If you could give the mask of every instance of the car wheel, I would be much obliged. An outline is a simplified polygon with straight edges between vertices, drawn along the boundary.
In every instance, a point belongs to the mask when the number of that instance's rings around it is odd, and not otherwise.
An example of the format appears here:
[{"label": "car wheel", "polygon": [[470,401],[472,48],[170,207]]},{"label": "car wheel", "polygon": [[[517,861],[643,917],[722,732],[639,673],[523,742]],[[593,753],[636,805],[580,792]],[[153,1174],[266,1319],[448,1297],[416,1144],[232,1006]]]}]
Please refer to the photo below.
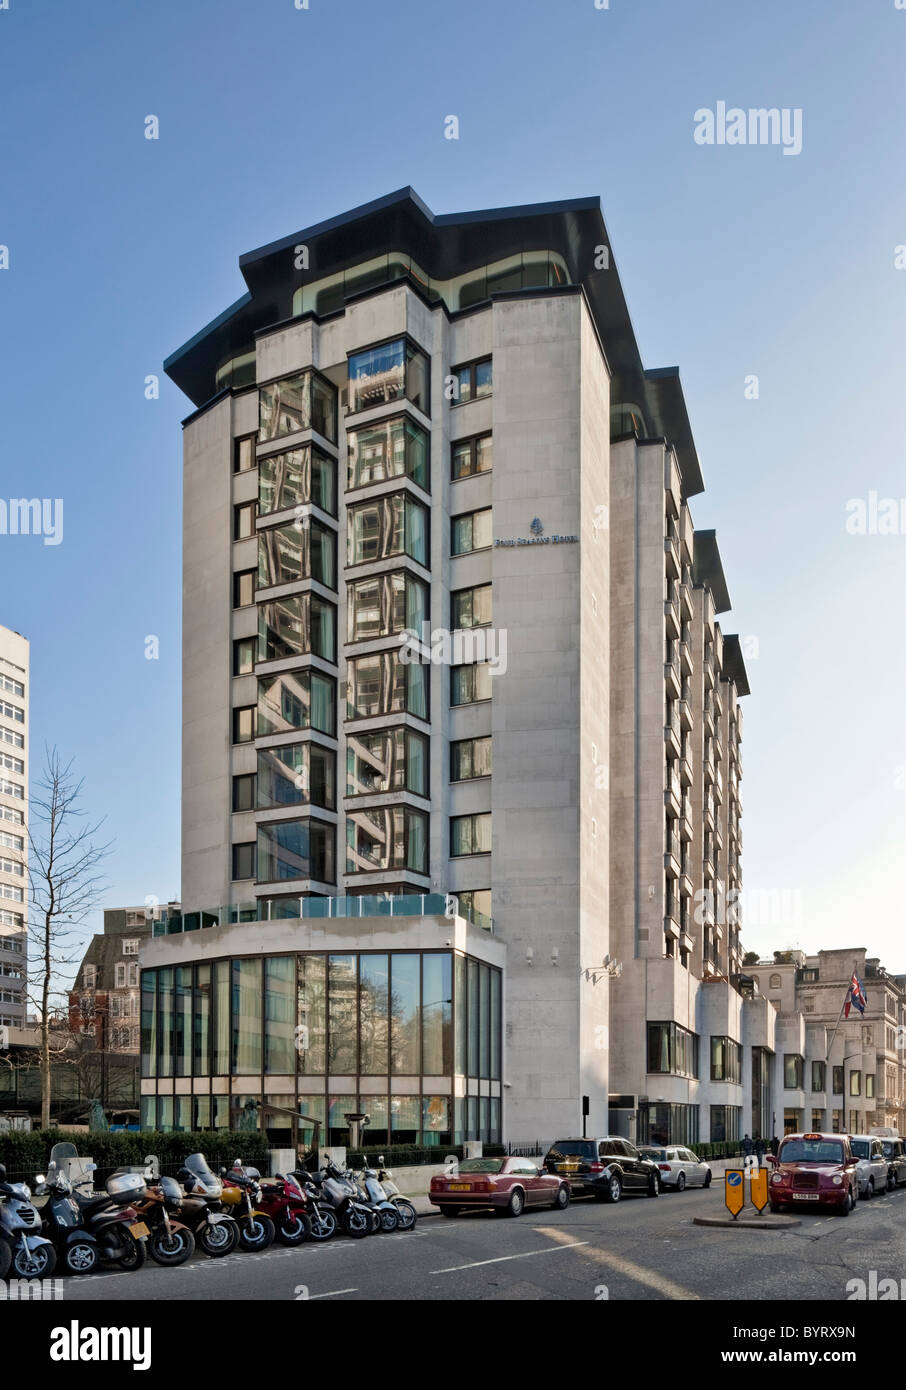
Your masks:
[{"label": "car wheel", "polygon": [[562,1184],[559,1188],[551,1207],[556,1210],[565,1210],[569,1204],[570,1198],[569,1188],[566,1184]]},{"label": "car wheel", "polygon": [[449,1218],[457,1217],[460,1213],[460,1208],[446,1205],[440,1206],[440,1211],[443,1216]]},{"label": "car wheel", "polygon": [[648,1189],[648,1196],[654,1198],[660,1197],[660,1182],[658,1174],[654,1173],[650,1179]]},{"label": "car wheel", "polygon": [[838,1207],[837,1214],[842,1217],[848,1217],[854,1206],[854,1201],[852,1189],[848,1189],[845,1201]]},{"label": "car wheel", "polygon": [[685,1189],[686,1183],[685,1174],[681,1171],[677,1177],[676,1186],[676,1191],[681,1192]]},{"label": "car wheel", "polygon": [[704,1181],[704,1187],[706,1188],[710,1187],[712,1180],[712,1173],[710,1169],[708,1169]]},{"label": "car wheel", "polygon": [[622,1194],[622,1184],[619,1176],[613,1175],[608,1181],[604,1191],[604,1200],[609,1203],[614,1204],[619,1202]]},{"label": "car wheel", "polygon": [[512,1191],[508,1202],[504,1210],[507,1216],[515,1218],[520,1216],[524,1209],[525,1201],[523,1192],[517,1188]]}]

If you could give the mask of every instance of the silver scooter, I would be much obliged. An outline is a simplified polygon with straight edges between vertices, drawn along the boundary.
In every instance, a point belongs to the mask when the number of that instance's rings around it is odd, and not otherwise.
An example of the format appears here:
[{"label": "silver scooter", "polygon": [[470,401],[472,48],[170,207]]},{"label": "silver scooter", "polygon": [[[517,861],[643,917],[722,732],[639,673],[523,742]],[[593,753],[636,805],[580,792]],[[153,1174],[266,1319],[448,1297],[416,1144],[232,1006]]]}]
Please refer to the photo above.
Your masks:
[{"label": "silver scooter", "polygon": [[358,1177],[350,1171],[347,1176],[357,1183],[362,1200],[368,1202],[377,1214],[380,1222],[380,1230],[384,1233],[391,1233],[399,1229],[400,1222],[398,1209],[390,1200],[378,1177],[377,1170],[366,1167]]},{"label": "silver scooter", "polygon": [[26,1183],[6,1183],[6,1167],[0,1163],[0,1278],[4,1277],[10,1266],[18,1277],[25,1279],[40,1279],[50,1276],[56,1265],[56,1252],[52,1243],[41,1234],[42,1224],[41,1214],[31,1202],[31,1190]]},{"label": "silver scooter", "polygon": [[387,1198],[397,1209],[399,1220],[399,1230],[406,1231],[413,1229],[416,1224],[417,1214],[414,1204],[408,1199],[403,1196],[393,1178],[393,1173],[384,1166],[384,1155],[379,1155],[378,1160],[377,1181],[381,1186]]}]

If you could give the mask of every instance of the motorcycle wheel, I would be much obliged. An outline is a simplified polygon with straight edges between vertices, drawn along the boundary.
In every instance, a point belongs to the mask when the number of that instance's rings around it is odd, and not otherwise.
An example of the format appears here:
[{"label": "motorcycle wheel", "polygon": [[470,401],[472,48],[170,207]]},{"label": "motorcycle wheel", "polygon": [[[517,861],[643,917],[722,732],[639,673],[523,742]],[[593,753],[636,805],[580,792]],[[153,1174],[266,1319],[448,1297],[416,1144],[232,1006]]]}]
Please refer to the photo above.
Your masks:
[{"label": "motorcycle wheel", "polygon": [[275,1237],[275,1229],[273,1221],[267,1215],[255,1214],[242,1222],[240,1230],[240,1244],[244,1250],[251,1251],[263,1250],[271,1245]]},{"label": "motorcycle wheel", "polygon": [[12,1260],[12,1269],[18,1277],[28,1279],[39,1279],[49,1276],[54,1270],[56,1263],[56,1253],[52,1245],[43,1245],[31,1250],[20,1245],[15,1250]]},{"label": "motorcycle wheel", "polygon": [[62,1262],[66,1272],[75,1275],[91,1273],[96,1267],[98,1260],[97,1246],[88,1242],[81,1242],[77,1241],[67,1246],[64,1253]]},{"label": "motorcycle wheel", "polygon": [[346,1211],[342,1218],[342,1225],[345,1232],[352,1238],[362,1238],[370,1234],[372,1230],[370,1213],[353,1208]]},{"label": "motorcycle wheel", "polygon": [[285,1218],[283,1223],[277,1227],[277,1238],[283,1244],[289,1246],[297,1246],[307,1241],[312,1233],[311,1223],[307,1215],[296,1214]]},{"label": "motorcycle wheel", "polygon": [[119,1268],[131,1272],[140,1270],[146,1262],[147,1252],[144,1240],[137,1240],[129,1231],[122,1231],[122,1237],[126,1245],[126,1253],[112,1262]]},{"label": "motorcycle wheel", "polygon": [[231,1253],[237,1245],[239,1238],[238,1227],[234,1221],[224,1221],[209,1225],[205,1221],[198,1238],[198,1243],[203,1251],[211,1258],[217,1258],[225,1256]]},{"label": "motorcycle wheel", "polygon": [[379,1213],[380,1227],[382,1233],[393,1233],[399,1228],[399,1214],[395,1208],[390,1210],[386,1209],[381,1209]]},{"label": "motorcycle wheel", "polygon": [[399,1226],[398,1227],[400,1231],[408,1231],[415,1227],[417,1219],[417,1213],[413,1204],[406,1199],[398,1199],[393,1203],[397,1210]]},{"label": "motorcycle wheel", "polygon": [[148,1252],[152,1260],[162,1266],[176,1267],[186,1262],[195,1253],[195,1241],[192,1232],[186,1228],[180,1229],[172,1229],[168,1235],[165,1227],[161,1226],[153,1231],[148,1243]]},{"label": "motorcycle wheel", "polygon": [[4,1239],[0,1239],[0,1280],[5,1279],[7,1273],[10,1267],[12,1260],[12,1253],[9,1245]]},{"label": "motorcycle wheel", "polygon": [[311,1219],[311,1238],[316,1241],[321,1242],[329,1240],[335,1235],[338,1228],[337,1217],[331,1208],[323,1208],[318,1211],[313,1211]]},{"label": "motorcycle wheel", "polygon": [[370,1213],[370,1231],[372,1234],[380,1232],[381,1228],[381,1214],[374,1208]]}]

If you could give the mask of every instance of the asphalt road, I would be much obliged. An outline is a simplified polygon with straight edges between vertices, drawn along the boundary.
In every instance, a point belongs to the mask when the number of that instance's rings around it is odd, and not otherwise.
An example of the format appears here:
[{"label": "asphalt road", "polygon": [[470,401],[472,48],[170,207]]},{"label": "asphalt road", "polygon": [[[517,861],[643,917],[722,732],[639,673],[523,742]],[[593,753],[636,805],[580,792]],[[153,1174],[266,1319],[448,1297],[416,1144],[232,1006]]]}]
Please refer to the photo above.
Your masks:
[{"label": "asphalt road", "polygon": [[356,1242],[341,1236],[324,1245],[308,1244],[292,1251],[279,1246],[258,1254],[235,1253],[219,1261],[197,1255],[181,1269],[164,1269],[150,1262],[136,1275],[110,1271],[63,1282],[65,1301],[298,1300],[650,1300],[847,1300],[847,1281],[877,1271],[877,1278],[900,1278],[906,1271],[906,1190],[859,1203],[850,1218],[803,1211],[801,1225],[774,1232],[700,1227],[692,1223],[693,1216],[724,1214],[722,1183],[709,1189],[623,1199],[616,1207],[581,1199],[562,1212],[529,1212],[514,1220],[476,1212],[450,1221],[437,1215],[421,1218],[414,1232],[372,1236]]}]

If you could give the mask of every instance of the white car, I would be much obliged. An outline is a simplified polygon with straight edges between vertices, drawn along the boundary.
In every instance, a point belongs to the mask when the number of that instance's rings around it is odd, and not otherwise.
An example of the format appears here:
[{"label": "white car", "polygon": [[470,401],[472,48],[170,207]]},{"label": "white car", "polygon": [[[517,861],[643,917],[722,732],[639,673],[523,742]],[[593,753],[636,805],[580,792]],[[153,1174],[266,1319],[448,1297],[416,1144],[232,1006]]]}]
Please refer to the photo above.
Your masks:
[{"label": "white car", "polygon": [[658,1165],[662,1188],[672,1187],[679,1193],[687,1186],[710,1186],[712,1179],[712,1172],[707,1164],[699,1160],[691,1150],[680,1146],[644,1146],[641,1150],[643,1157],[650,1159]]},{"label": "white car", "polygon": [[853,1153],[858,1162],[858,1178],[861,1197],[869,1198],[876,1193],[885,1193],[888,1187],[889,1164],[883,1150],[881,1139],[877,1136],[865,1135],[851,1135],[850,1140]]}]

